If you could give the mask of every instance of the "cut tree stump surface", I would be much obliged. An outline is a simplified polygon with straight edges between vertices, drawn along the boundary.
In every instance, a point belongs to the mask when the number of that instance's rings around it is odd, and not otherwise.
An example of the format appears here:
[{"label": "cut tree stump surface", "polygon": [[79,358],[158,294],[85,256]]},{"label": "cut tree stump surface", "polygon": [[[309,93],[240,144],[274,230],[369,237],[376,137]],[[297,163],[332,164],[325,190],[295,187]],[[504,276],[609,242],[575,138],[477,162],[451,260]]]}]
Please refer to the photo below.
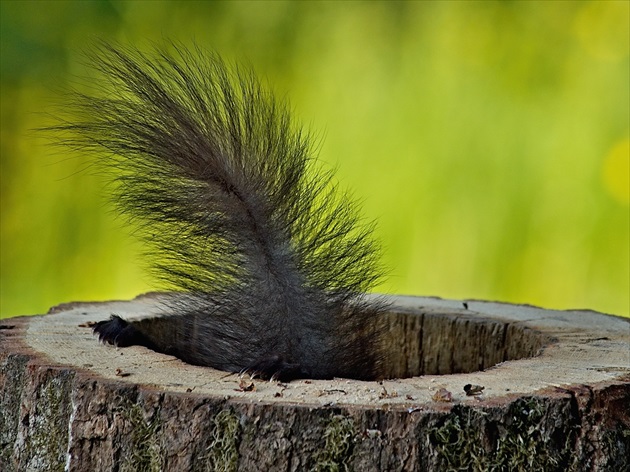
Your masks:
[{"label": "cut tree stump surface", "polygon": [[[120,349],[98,343],[88,324],[116,314],[126,319],[159,317],[159,299],[165,294],[148,294],[129,301],[67,304],[52,308],[49,315],[2,320],[0,330],[0,470],[214,470],[344,470],[456,470],[459,466],[474,470],[508,467],[500,470],[628,470],[630,451],[630,322],[626,319],[585,310],[558,311],[526,306],[471,300],[467,302],[418,297],[393,297],[386,357],[381,373],[390,380],[371,382],[344,379],[326,380],[299,380],[286,384],[254,380],[208,368],[189,365],[173,357],[136,346]],[[483,386],[482,394],[468,396],[464,390],[464,385]]]}]

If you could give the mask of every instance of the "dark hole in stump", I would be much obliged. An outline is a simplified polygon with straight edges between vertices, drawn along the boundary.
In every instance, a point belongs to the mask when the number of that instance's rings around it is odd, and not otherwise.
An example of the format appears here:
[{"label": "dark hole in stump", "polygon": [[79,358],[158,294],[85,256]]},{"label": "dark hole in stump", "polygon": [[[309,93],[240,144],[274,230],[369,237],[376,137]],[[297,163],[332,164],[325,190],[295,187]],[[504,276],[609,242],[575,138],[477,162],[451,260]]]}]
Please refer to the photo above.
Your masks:
[{"label": "dark hole in stump", "polygon": [[419,315],[400,312],[388,313],[388,331],[385,341],[385,356],[380,377],[385,378],[404,378],[423,375],[439,375],[476,372],[486,369],[506,361],[533,357],[539,354],[544,347],[554,341],[548,336],[517,323],[458,313],[444,313],[432,312]]}]

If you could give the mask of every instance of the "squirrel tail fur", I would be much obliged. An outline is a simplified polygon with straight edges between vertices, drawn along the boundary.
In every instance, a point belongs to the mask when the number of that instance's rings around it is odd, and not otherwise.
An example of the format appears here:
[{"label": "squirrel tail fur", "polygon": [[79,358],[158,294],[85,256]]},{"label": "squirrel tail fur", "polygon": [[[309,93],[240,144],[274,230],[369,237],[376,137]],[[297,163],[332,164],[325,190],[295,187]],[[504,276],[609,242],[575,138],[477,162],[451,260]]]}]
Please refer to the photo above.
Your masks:
[{"label": "squirrel tail fur", "polygon": [[365,294],[383,274],[379,261],[379,247],[372,238],[373,224],[362,221],[352,200],[315,161],[309,137],[291,118],[286,104],[276,101],[248,69],[227,66],[216,54],[175,45],[173,53],[157,50],[148,54],[132,48],[101,44],[91,55],[92,64],[105,78],[97,83],[98,95],[76,94],[68,107],[73,118],[53,128],[67,145],[99,154],[96,163],[115,181],[114,200],[120,211],[138,224],[157,274],[174,292],[164,301],[164,315],[157,320],[126,321],[118,317],[97,324],[95,330],[103,341],[121,346],[139,344],[177,356],[190,363],[277,379],[349,377],[368,380],[378,377],[385,303]]}]

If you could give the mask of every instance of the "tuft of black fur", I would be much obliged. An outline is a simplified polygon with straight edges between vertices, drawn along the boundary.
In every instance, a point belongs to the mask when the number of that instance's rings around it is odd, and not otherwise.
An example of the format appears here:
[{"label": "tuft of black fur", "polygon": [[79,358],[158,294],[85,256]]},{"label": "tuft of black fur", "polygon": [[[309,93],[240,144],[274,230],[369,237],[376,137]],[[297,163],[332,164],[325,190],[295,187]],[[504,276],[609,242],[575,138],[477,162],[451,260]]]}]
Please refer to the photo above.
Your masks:
[{"label": "tuft of black fur", "polygon": [[136,49],[101,44],[90,57],[104,78],[96,84],[101,93],[94,95],[77,94],[69,107],[72,118],[53,128],[65,144],[95,153],[99,165],[115,179],[114,199],[121,212],[139,224],[157,273],[174,291],[159,322],[127,322],[117,317],[94,328],[102,340],[111,343],[126,339],[137,339],[159,351],[174,353],[185,361],[233,372],[245,372],[279,379],[344,377],[366,379],[377,378],[385,304],[364,295],[382,275],[378,246],[372,238],[373,224],[362,221],[352,200],[316,162],[309,137],[291,118],[286,104],[276,101],[249,70],[229,66],[215,54],[180,46],[144,53]]}]

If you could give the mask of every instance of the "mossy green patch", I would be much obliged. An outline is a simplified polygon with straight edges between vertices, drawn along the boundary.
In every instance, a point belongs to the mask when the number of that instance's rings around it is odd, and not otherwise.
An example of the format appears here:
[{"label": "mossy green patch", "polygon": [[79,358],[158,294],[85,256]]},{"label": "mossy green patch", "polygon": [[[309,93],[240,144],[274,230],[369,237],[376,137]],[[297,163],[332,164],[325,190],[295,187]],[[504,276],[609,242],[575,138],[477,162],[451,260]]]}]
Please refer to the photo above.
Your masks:
[{"label": "mossy green patch", "polygon": [[342,415],[333,415],[327,422],[325,426],[323,435],[324,443],[324,448],[316,453],[316,463],[313,470],[320,472],[338,472],[351,470],[349,466],[352,457],[356,433],[354,425],[351,419]]},{"label": "mossy green patch", "polygon": [[129,404],[123,413],[131,424],[131,430],[129,450],[129,454],[122,458],[120,471],[124,472],[128,471],[141,472],[159,472],[162,468],[161,450],[158,439],[158,432],[161,426],[161,423],[157,414],[150,419],[146,420],[142,407],[138,404]]},{"label": "mossy green patch", "polygon": [[440,470],[451,471],[499,471],[503,470],[548,472],[570,470],[574,465],[571,461],[571,453],[575,439],[575,425],[567,422],[557,423],[554,419],[558,414],[546,403],[534,398],[526,398],[515,402],[510,407],[507,414],[501,417],[493,417],[492,412],[465,406],[456,406],[446,418],[440,421],[438,426],[429,436],[430,442],[437,452],[440,460]]},{"label": "mossy green patch", "polygon": [[71,411],[71,406],[69,402],[71,386],[73,375],[68,371],[63,371],[45,380],[35,393],[33,401],[34,411],[22,419],[23,423],[27,425],[25,443],[27,450],[28,463],[24,465],[26,469],[37,469],[42,468],[52,471],[63,471],[68,447],[68,424]]},{"label": "mossy green patch", "polygon": [[230,472],[237,470],[238,460],[238,446],[240,439],[240,424],[238,416],[231,410],[223,410],[215,416],[213,423],[212,439],[210,444],[207,449],[207,471]]}]

